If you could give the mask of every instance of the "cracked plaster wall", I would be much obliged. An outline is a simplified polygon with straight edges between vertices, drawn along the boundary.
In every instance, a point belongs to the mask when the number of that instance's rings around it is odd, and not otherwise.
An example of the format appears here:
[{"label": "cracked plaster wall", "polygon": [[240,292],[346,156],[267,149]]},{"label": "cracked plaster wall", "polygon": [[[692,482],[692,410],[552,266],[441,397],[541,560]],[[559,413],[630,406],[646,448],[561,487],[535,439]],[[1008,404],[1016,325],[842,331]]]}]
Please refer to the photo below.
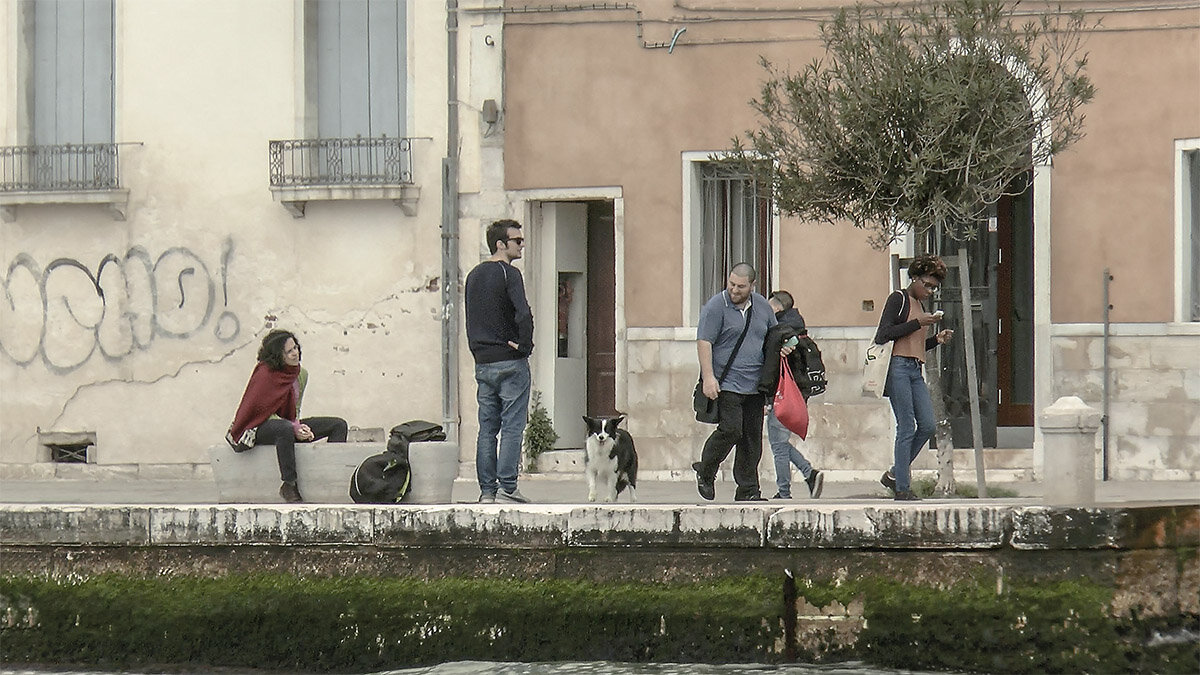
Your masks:
[{"label": "cracked plaster wall", "polygon": [[[413,96],[415,135],[430,139],[414,143],[414,181],[425,190],[414,218],[386,201],[310,203],[303,219],[293,219],[268,191],[267,140],[303,136],[295,82],[303,80],[292,31],[265,28],[295,25],[294,3],[187,2],[162,13],[156,3],[135,0],[117,4],[117,140],[142,143],[121,148],[122,182],[131,192],[125,221],[89,206],[22,206],[0,234],[0,464],[47,461],[37,431],[96,431],[95,461],[102,464],[204,462],[206,448],[221,441],[243,392],[261,336],[273,326],[296,331],[311,375],[302,413],[339,415],[359,427],[386,427],[411,418],[441,418],[439,180],[445,121],[444,108],[445,68],[431,65],[444,58],[444,9],[418,3],[413,10],[415,39],[412,61],[421,65],[429,92]],[[12,111],[20,75],[15,67],[0,70],[0,83]],[[14,144],[20,136],[12,115],[0,118],[0,136]],[[15,35],[11,12],[0,12],[0,34]],[[204,46],[201,60],[175,44]],[[230,10],[242,18],[230,24]]]}]

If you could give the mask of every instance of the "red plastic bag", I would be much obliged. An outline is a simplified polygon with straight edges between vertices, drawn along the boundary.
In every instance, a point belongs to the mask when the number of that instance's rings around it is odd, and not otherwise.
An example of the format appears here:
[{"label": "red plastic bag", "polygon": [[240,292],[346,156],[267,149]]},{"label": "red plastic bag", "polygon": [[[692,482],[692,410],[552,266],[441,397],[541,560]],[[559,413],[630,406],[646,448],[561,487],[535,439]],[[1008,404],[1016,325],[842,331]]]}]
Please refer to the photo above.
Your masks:
[{"label": "red plastic bag", "polygon": [[798,435],[802,439],[806,439],[809,421],[809,415],[806,402],[801,393],[793,377],[786,358],[780,358],[780,375],[773,405],[773,410],[776,417],[783,426]]}]

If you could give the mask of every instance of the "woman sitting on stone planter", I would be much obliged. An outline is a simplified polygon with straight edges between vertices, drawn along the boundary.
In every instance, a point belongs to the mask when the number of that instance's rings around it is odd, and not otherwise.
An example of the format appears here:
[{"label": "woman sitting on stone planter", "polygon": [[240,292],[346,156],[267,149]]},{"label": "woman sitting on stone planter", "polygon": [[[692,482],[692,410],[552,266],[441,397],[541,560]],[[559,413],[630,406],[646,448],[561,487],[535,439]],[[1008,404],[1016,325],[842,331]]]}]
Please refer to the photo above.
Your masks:
[{"label": "woman sitting on stone planter", "polygon": [[282,482],[279,495],[287,502],[294,503],[303,501],[297,485],[295,446],[296,441],[307,443],[326,438],[331,442],[345,442],[348,434],[347,422],[339,417],[311,417],[300,419],[299,413],[308,375],[307,371],[300,366],[301,348],[294,334],[285,330],[276,329],[269,332],[263,339],[257,356],[258,362],[253,370],[232,424],[225,438],[235,452],[243,452],[257,445],[275,445]]}]

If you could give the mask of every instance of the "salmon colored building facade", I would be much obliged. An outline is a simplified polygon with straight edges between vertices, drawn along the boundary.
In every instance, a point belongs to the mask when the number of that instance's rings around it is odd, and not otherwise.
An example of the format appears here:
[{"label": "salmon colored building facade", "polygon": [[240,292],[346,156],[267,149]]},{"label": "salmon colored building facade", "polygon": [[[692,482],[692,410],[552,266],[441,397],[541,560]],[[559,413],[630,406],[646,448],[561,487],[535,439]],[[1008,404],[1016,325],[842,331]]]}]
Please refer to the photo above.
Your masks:
[{"label": "salmon colored building facade", "polygon": [[[555,273],[553,243],[610,226],[594,219],[571,235],[563,226],[563,209],[583,201],[592,212],[611,213],[616,273],[613,321],[593,316],[587,327],[614,337],[612,406],[628,414],[647,470],[686,471],[709,428],[691,421],[690,395],[697,373],[694,331],[699,307],[724,279],[719,265],[750,259],[763,271],[757,290],[789,289],[823,350],[831,384],[828,393],[811,401],[813,424],[802,450],[817,468],[877,472],[889,461],[893,419],[886,402],[862,400],[858,393],[858,366],[894,277],[892,255],[911,256],[911,240],[881,252],[868,247],[865,233],[849,226],[803,222],[763,210],[727,208],[739,198],[736,182],[707,174],[707,160],[757,123],[750,105],[764,77],[759,58],[795,70],[823,55],[817,27],[842,4],[701,0],[694,2],[583,3],[509,2],[494,10],[504,14],[504,188],[531,220],[530,277]],[[1197,151],[1200,135],[1200,9],[1156,2],[1073,3],[1100,24],[1086,36],[1087,70],[1099,93],[1088,107],[1084,139],[1032,173],[1032,188],[1002,205],[982,241],[969,245],[985,445],[1016,448],[984,455],[1018,473],[1039,472],[1041,463],[1036,413],[1067,394],[1109,411],[1108,449],[1098,462],[1113,478],[1200,476],[1200,318],[1196,311]],[[1104,270],[1110,271],[1109,388],[1104,388]],[[545,390],[565,387],[545,354],[535,380]],[[943,368],[965,393],[963,351]],[[585,383],[593,400],[608,374],[597,365]],[[560,290],[574,267],[557,260]],[[962,304],[949,301],[946,310],[962,319]],[[921,466],[933,467],[932,453],[924,453]]]}]

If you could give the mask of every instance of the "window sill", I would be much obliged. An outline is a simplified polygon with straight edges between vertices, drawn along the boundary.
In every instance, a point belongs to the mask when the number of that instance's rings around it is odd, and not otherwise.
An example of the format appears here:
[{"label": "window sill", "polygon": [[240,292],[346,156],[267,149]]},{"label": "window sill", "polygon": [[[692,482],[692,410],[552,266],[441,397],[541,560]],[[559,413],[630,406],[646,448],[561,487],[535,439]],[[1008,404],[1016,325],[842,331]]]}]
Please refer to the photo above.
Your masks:
[{"label": "window sill", "polygon": [[18,206],[56,205],[68,204],[73,205],[99,205],[106,208],[114,220],[125,220],[129,196],[129,189],[122,189],[78,191],[24,191],[0,192],[0,218],[5,222],[12,222],[16,220]]},{"label": "window sill", "polygon": [[393,185],[391,186],[314,186],[292,187],[271,187],[274,198],[282,204],[294,218],[304,218],[307,201],[316,201],[392,200],[407,216],[416,216],[420,187],[411,185]]}]

